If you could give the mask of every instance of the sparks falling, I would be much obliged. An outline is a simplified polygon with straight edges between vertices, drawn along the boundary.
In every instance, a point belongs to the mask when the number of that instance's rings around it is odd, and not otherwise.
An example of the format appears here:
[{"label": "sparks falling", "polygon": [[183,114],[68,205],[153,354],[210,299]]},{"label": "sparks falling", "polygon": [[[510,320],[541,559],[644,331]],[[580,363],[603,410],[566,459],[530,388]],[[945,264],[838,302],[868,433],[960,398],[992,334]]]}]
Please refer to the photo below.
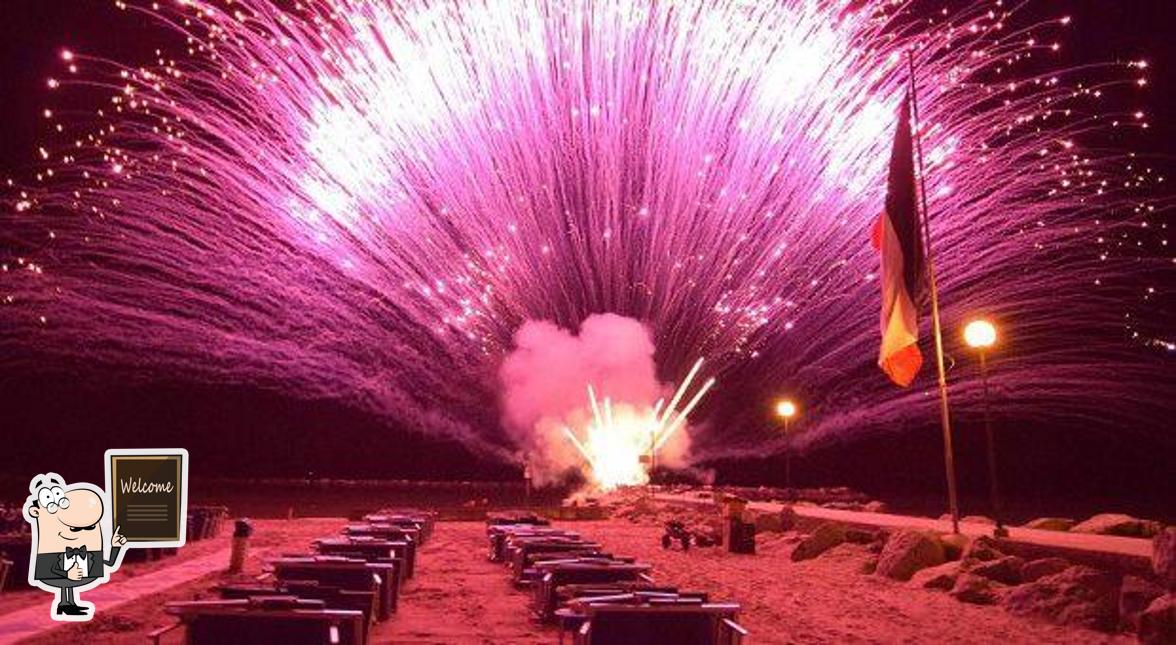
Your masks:
[{"label": "sparks falling", "polygon": [[[0,226],[0,350],[13,368],[79,375],[255,384],[295,396],[338,398],[400,425],[461,440],[488,453],[508,453],[486,377],[523,320],[540,319],[571,327],[592,313],[613,312],[643,321],[654,332],[659,370],[678,375],[701,352],[735,398],[710,401],[697,411],[719,421],[694,444],[713,453],[765,445],[762,408],[780,387],[806,394],[805,436],[821,440],[895,429],[929,415],[928,381],[895,391],[875,372],[876,260],[866,233],[882,205],[888,136],[907,83],[903,53],[915,52],[933,233],[947,330],[977,311],[1001,319],[1011,348],[993,379],[1005,414],[1022,419],[1105,423],[1112,408],[1140,432],[1154,426],[1165,360],[1136,326],[1148,303],[1125,276],[1143,266],[1172,270],[1171,252],[1155,217],[1172,203],[1146,161],[1108,146],[1108,134],[1147,128],[1145,61],[1069,70],[1056,60],[1072,26],[1066,16],[1030,23],[1000,1],[964,2],[962,10],[916,16],[904,2],[689,0],[666,4],[628,0],[338,0],[187,0],[157,4],[119,1],[116,6],[156,17],[175,43],[143,64],[124,64],[69,48],[44,88],[50,103],[101,87],[105,95],[85,113],[49,105],[37,176],[10,185]],[[966,415],[976,393],[964,383],[955,409]]]}]

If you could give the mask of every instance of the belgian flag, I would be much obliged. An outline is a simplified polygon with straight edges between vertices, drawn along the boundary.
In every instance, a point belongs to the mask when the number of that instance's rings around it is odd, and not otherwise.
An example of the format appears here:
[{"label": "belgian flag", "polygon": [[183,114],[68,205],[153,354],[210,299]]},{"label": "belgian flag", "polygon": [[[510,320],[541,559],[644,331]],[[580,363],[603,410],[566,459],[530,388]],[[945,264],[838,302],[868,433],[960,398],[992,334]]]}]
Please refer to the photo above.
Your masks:
[{"label": "belgian flag", "polygon": [[897,384],[904,387],[912,382],[924,362],[918,346],[917,309],[925,294],[926,276],[917,197],[909,98],[903,101],[891,153],[885,208],[873,228],[872,244],[881,253],[881,342],[878,363],[882,370]]}]

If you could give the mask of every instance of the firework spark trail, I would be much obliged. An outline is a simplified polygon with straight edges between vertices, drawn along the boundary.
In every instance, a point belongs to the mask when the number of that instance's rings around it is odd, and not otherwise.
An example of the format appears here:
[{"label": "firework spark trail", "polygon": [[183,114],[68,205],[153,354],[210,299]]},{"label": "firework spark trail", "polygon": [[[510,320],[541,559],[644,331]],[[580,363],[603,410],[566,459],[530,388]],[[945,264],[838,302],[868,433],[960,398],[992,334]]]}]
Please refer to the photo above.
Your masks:
[{"label": "firework spark trail", "polygon": [[[1109,399],[1126,398],[1118,420],[1147,423],[1165,359],[1122,339],[1125,315],[1139,304],[1139,286],[1122,278],[1140,263],[1146,223],[1171,202],[1151,195],[1159,178],[1131,156],[1102,147],[1112,129],[1146,126],[1144,115],[1111,113],[1101,94],[1146,81],[1142,62],[1074,74],[1048,61],[1068,19],[1023,26],[998,3],[980,2],[931,21],[914,21],[898,6],[853,12],[825,0],[639,2],[628,0],[322,1],[288,13],[263,0],[226,4],[185,1],[153,11],[187,46],[138,68],[74,53],[51,86],[67,93],[73,84],[108,88],[111,96],[92,119],[51,119],[63,132],[45,145],[37,186],[17,191],[3,220],[0,351],[31,371],[78,363],[123,367],[126,375],[258,383],[302,396],[333,396],[411,426],[503,455],[488,377],[521,321],[541,318],[572,328],[592,312],[615,312],[645,321],[655,333],[660,369],[676,375],[699,353],[708,356],[724,387],[700,410],[716,428],[694,444],[729,450],[762,443],[762,414],[747,404],[779,387],[808,393],[807,437],[824,440],[889,429],[928,415],[929,380],[900,392],[875,373],[877,294],[868,231],[882,204],[885,166],[896,107],[906,91],[903,51],[916,48],[934,239],[948,330],[970,312],[986,311],[1003,323],[1010,348],[993,381],[1011,417],[1106,419]],[[972,401],[965,384],[958,402],[964,411]]]}]

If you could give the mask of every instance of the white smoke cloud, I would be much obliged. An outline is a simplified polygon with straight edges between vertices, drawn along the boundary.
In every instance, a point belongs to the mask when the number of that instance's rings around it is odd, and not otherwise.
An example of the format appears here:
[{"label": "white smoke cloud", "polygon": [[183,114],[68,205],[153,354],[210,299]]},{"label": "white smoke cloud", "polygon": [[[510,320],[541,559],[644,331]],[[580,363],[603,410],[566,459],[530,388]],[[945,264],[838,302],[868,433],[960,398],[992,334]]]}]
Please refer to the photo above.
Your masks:
[{"label": "white smoke cloud", "polygon": [[[657,400],[672,394],[672,387],[657,381],[654,358],[655,348],[650,330],[638,320],[613,314],[593,314],[583,321],[577,334],[547,321],[527,321],[515,333],[513,350],[506,356],[499,370],[504,424],[517,444],[531,462],[536,482],[542,484],[571,468],[587,468],[584,459],[566,437],[561,428],[586,428],[593,418],[586,387],[592,384],[600,401],[610,397],[615,414],[648,414]],[[679,465],[684,463],[689,447],[688,433],[682,431],[675,434],[658,453],[659,464]]]}]

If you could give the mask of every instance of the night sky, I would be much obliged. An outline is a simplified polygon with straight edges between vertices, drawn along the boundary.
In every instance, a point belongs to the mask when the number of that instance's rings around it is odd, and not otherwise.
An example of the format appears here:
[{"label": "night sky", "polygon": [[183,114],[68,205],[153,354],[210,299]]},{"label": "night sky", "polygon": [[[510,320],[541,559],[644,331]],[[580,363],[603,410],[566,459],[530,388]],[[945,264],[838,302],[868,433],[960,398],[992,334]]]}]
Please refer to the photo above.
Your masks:
[{"label": "night sky", "polygon": [[[117,381],[81,384],[64,375],[13,374],[0,361],[0,434],[6,438],[7,450],[0,450],[0,473],[38,472],[52,466],[74,479],[98,478],[99,455],[106,447],[186,446],[202,473],[301,476],[310,471],[335,476],[481,479],[515,476],[512,467],[485,463],[456,444],[439,442],[327,401],[303,401],[248,386],[194,386],[185,382],[134,384]],[[38,141],[45,124],[40,115],[48,98],[44,80],[56,69],[62,46],[125,61],[141,60],[162,43],[158,30],[147,29],[147,19],[114,10],[110,0],[4,0],[0,15],[0,177],[23,177],[35,166]],[[1174,512],[1172,481],[1176,481],[1176,443],[1171,436],[1125,440],[1114,433],[1092,433],[1072,428],[1008,428],[1002,448],[1002,467],[1012,505],[1058,508],[1063,502],[1077,508],[1100,504],[1155,514]],[[1133,150],[1168,157],[1157,162],[1171,177],[1176,146],[1176,42],[1169,29],[1176,21],[1174,0],[1040,0],[1046,14],[1071,13],[1076,23],[1064,45],[1072,61],[1146,59],[1153,67],[1144,104],[1153,127],[1148,136],[1121,142]],[[939,497],[943,486],[941,448],[933,418],[925,429],[913,429],[905,435],[826,448],[794,461],[795,475],[804,484],[848,484],[882,495]],[[985,485],[980,434],[964,432],[957,439],[965,511],[979,503]],[[779,483],[779,459],[719,465],[722,478],[745,483]],[[74,449],[68,456],[46,461],[45,450],[66,440]],[[1173,287],[1170,271],[1161,286]]]}]

